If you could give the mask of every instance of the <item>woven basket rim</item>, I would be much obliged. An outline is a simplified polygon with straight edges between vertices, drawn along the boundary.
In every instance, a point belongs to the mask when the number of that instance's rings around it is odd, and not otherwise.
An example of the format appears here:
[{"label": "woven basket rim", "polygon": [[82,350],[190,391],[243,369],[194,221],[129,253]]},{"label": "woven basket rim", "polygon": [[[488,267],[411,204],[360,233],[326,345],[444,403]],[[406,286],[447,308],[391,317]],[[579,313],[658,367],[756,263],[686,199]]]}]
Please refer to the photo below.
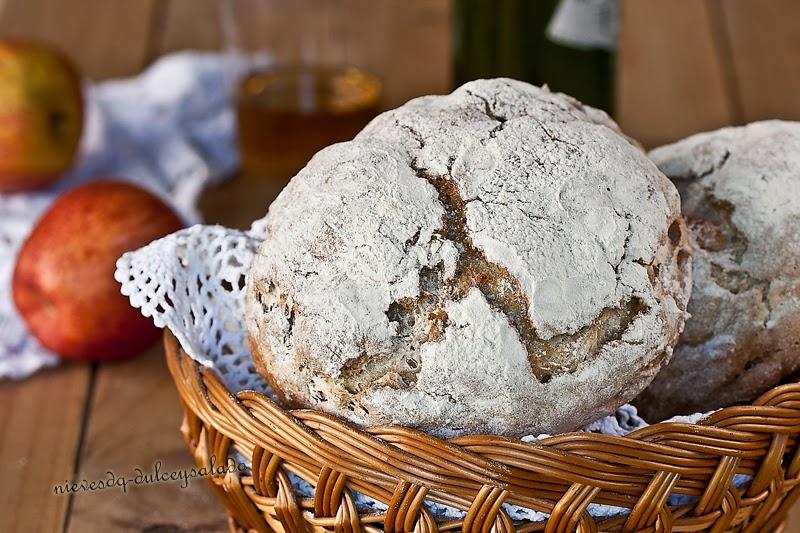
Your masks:
[{"label": "woven basket rim", "polygon": [[[234,501],[226,491],[217,492],[238,524],[258,531],[260,524],[291,531],[300,524],[333,531],[345,522],[375,531],[376,518],[358,514],[351,491],[356,491],[390,506],[382,521],[386,531],[398,531],[411,524],[425,532],[453,528],[454,520],[438,524],[422,504],[425,499],[466,511],[458,527],[468,531],[550,531],[597,530],[598,524],[586,509],[591,502],[629,508],[628,514],[600,521],[603,530],[670,530],[677,527],[693,530],[744,525],[756,532],[777,527],[791,502],[800,497],[800,455],[797,444],[800,431],[800,383],[783,384],[768,391],[751,404],[724,408],[695,423],[659,422],[622,436],[570,431],[532,442],[494,435],[474,435],[443,439],[403,426],[386,425],[361,428],[329,414],[311,409],[287,410],[266,395],[250,390],[231,393],[214,370],[201,366],[184,352],[168,328],[163,334],[168,364],[185,410],[184,436],[199,465],[213,450],[219,458],[232,447],[252,460],[252,473]],[[546,522],[517,528],[502,508],[504,502],[550,514]],[[316,486],[314,501],[297,501],[288,484],[288,471]],[[678,507],[668,505],[670,494],[686,495],[692,500]],[[752,476],[744,487],[734,486],[735,474]]]}]

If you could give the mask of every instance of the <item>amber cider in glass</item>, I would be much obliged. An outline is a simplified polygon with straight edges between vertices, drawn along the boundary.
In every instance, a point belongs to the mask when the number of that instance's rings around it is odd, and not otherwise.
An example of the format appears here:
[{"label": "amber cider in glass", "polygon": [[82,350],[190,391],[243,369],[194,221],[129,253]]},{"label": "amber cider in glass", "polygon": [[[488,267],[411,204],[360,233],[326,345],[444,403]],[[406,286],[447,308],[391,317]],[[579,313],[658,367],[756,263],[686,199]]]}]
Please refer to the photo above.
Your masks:
[{"label": "amber cider in glass", "polygon": [[247,175],[279,180],[286,180],[300,170],[317,151],[331,144],[352,139],[380,110],[381,84],[376,78],[356,68],[344,67],[301,66],[276,67],[252,72],[241,79],[235,97],[238,136],[243,170]]}]

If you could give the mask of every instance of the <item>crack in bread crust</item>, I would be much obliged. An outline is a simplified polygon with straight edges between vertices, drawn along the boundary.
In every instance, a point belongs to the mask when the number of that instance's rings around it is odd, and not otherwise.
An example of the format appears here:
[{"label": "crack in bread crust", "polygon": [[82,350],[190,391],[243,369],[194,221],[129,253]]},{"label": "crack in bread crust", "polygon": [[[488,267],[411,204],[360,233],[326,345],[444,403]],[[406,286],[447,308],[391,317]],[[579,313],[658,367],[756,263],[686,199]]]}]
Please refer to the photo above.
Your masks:
[{"label": "crack in bread crust", "polygon": [[[483,251],[475,246],[467,230],[466,219],[466,204],[459,192],[457,184],[450,176],[434,176],[415,159],[411,165],[417,175],[433,186],[444,209],[439,236],[454,243],[459,252],[454,276],[446,282],[443,278],[443,268],[422,269],[420,273],[420,295],[416,298],[404,298],[392,303],[387,311],[388,320],[397,324],[400,337],[411,339],[412,352],[416,352],[423,343],[440,341],[448,322],[445,306],[448,301],[458,301],[466,297],[472,288],[477,288],[483,294],[491,308],[503,314],[516,333],[527,354],[532,374],[542,383],[547,383],[556,375],[575,372],[583,361],[598,354],[604,345],[619,339],[638,315],[648,308],[639,298],[632,298],[617,308],[607,308],[591,323],[575,333],[558,335],[546,340],[541,339],[530,316],[530,301],[518,279],[505,267],[489,260]],[[413,134],[414,129],[397,124]],[[428,327],[420,328],[420,322],[427,323]]]},{"label": "crack in bread crust", "polygon": [[[423,268],[420,272],[420,295],[416,298],[404,298],[392,303],[387,311],[389,321],[398,324],[398,333],[401,338],[411,340],[411,351],[416,354],[423,343],[440,341],[449,322],[445,307],[448,301],[458,301],[464,298],[472,288],[477,288],[483,294],[491,308],[503,314],[516,333],[527,354],[532,374],[542,383],[547,383],[556,375],[575,372],[582,362],[597,355],[604,345],[619,339],[637,317],[647,310],[647,305],[639,298],[631,298],[617,307],[606,308],[589,324],[572,334],[557,335],[547,340],[541,339],[530,316],[530,301],[520,281],[505,267],[489,260],[483,251],[475,246],[467,230],[466,205],[452,176],[452,168],[455,158],[450,156],[447,167],[448,175],[433,175],[415,158],[410,164],[416,175],[432,185],[444,210],[439,236],[454,243],[459,253],[453,277],[445,283],[442,264],[432,268]],[[482,95],[468,91],[469,95],[481,101],[484,114],[498,124],[489,130],[487,140],[495,138],[505,127],[508,118],[497,113],[490,102]],[[426,144],[424,136],[412,126],[396,120],[394,125],[412,136],[422,150]],[[566,142],[551,133],[541,122],[536,120],[551,142]]]}]

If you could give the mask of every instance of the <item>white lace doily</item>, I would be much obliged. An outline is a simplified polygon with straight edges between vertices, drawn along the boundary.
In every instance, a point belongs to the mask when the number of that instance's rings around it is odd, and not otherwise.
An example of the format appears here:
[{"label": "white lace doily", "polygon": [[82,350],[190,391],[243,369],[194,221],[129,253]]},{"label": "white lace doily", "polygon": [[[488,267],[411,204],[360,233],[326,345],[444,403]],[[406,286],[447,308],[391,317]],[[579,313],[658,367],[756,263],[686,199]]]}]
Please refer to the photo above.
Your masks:
[{"label": "white lace doily", "polygon": [[124,254],[118,261],[115,277],[121,284],[121,290],[144,315],[152,318],[157,326],[169,328],[189,355],[201,364],[215,369],[229,390],[236,392],[247,389],[267,392],[265,382],[254,369],[244,321],[245,281],[253,256],[264,237],[265,225],[259,220],[246,232],[215,226],[196,225],[158,240],[134,252]]},{"label": "white lace doily", "polygon": [[[215,226],[196,225],[156,241],[136,251],[127,253],[118,260],[115,277],[122,284],[122,291],[145,316],[152,317],[157,326],[170,328],[188,355],[201,364],[215,370],[230,391],[253,390],[271,395],[267,384],[254,368],[247,339],[247,330],[244,315],[246,281],[253,256],[266,235],[266,219],[257,220],[246,232]],[[586,426],[582,431],[622,436],[648,425],[631,405],[623,405],[612,415],[600,419]],[[543,521],[547,514],[505,503],[504,508],[514,520]],[[593,504],[589,506],[589,513],[597,517],[607,517],[629,512],[624,508]],[[429,502],[425,503],[436,517],[463,518],[463,511]],[[361,494],[354,494],[358,508],[381,512],[386,506]],[[298,477],[292,476],[293,487],[302,497],[313,497],[313,487]],[[692,423],[707,415],[696,414],[688,417],[677,417],[672,421]],[[524,436],[523,441],[532,442],[550,435]],[[239,457],[240,461],[250,464],[247,458]]]},{"label": "white lace doily", "polygon": [[199,195],[205,186],[226,176],[236,167],[237,159],[234,141],[233,115],[230,104],[229,80],[236,70],[254,62],[264,63],[265,58],[251,58],[245,61],[220,54],[184,53],[163,57],[138,77],[84,86],[85,126],[76,166],[53,186],[41,191],[0,195],[0,377],[23,378],[42,367],[56,364],[58,359],[29,335],[13,304],[10,283],[18,249],[39,217],[60,193],[81,183],[104,177],[128,180],[148,189],[168,201],[190,224],[199,220],[196,204]]}]

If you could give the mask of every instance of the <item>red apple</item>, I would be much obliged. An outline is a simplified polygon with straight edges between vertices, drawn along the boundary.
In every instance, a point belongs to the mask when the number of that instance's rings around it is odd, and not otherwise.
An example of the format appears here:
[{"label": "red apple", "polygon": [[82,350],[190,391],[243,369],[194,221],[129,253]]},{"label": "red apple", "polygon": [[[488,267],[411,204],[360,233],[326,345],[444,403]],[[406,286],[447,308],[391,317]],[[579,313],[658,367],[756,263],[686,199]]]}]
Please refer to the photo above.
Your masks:
[{"label": "red apple", "polygon": [[71,190],[58,198],[38,222],[19,253],[12,281],[14,302],[29,329],[43,345],[65,358],[98,361],[124,358],[139,353],[159,337],[159,331],[150,320],[129,305],[114,278],[116,260],[125,252],[136,249],[181,228],[182,222],[171,209],[151,193],[132,185],[110,181],[97,181]]},{"label": "red apple", "polygon": [[83,123],[83,104],[79,75],[66,57],[45,44],[23,41],[0,40],[0,192],[12,192],[45,186],[59,178],[72,164],[79,144]]}]

